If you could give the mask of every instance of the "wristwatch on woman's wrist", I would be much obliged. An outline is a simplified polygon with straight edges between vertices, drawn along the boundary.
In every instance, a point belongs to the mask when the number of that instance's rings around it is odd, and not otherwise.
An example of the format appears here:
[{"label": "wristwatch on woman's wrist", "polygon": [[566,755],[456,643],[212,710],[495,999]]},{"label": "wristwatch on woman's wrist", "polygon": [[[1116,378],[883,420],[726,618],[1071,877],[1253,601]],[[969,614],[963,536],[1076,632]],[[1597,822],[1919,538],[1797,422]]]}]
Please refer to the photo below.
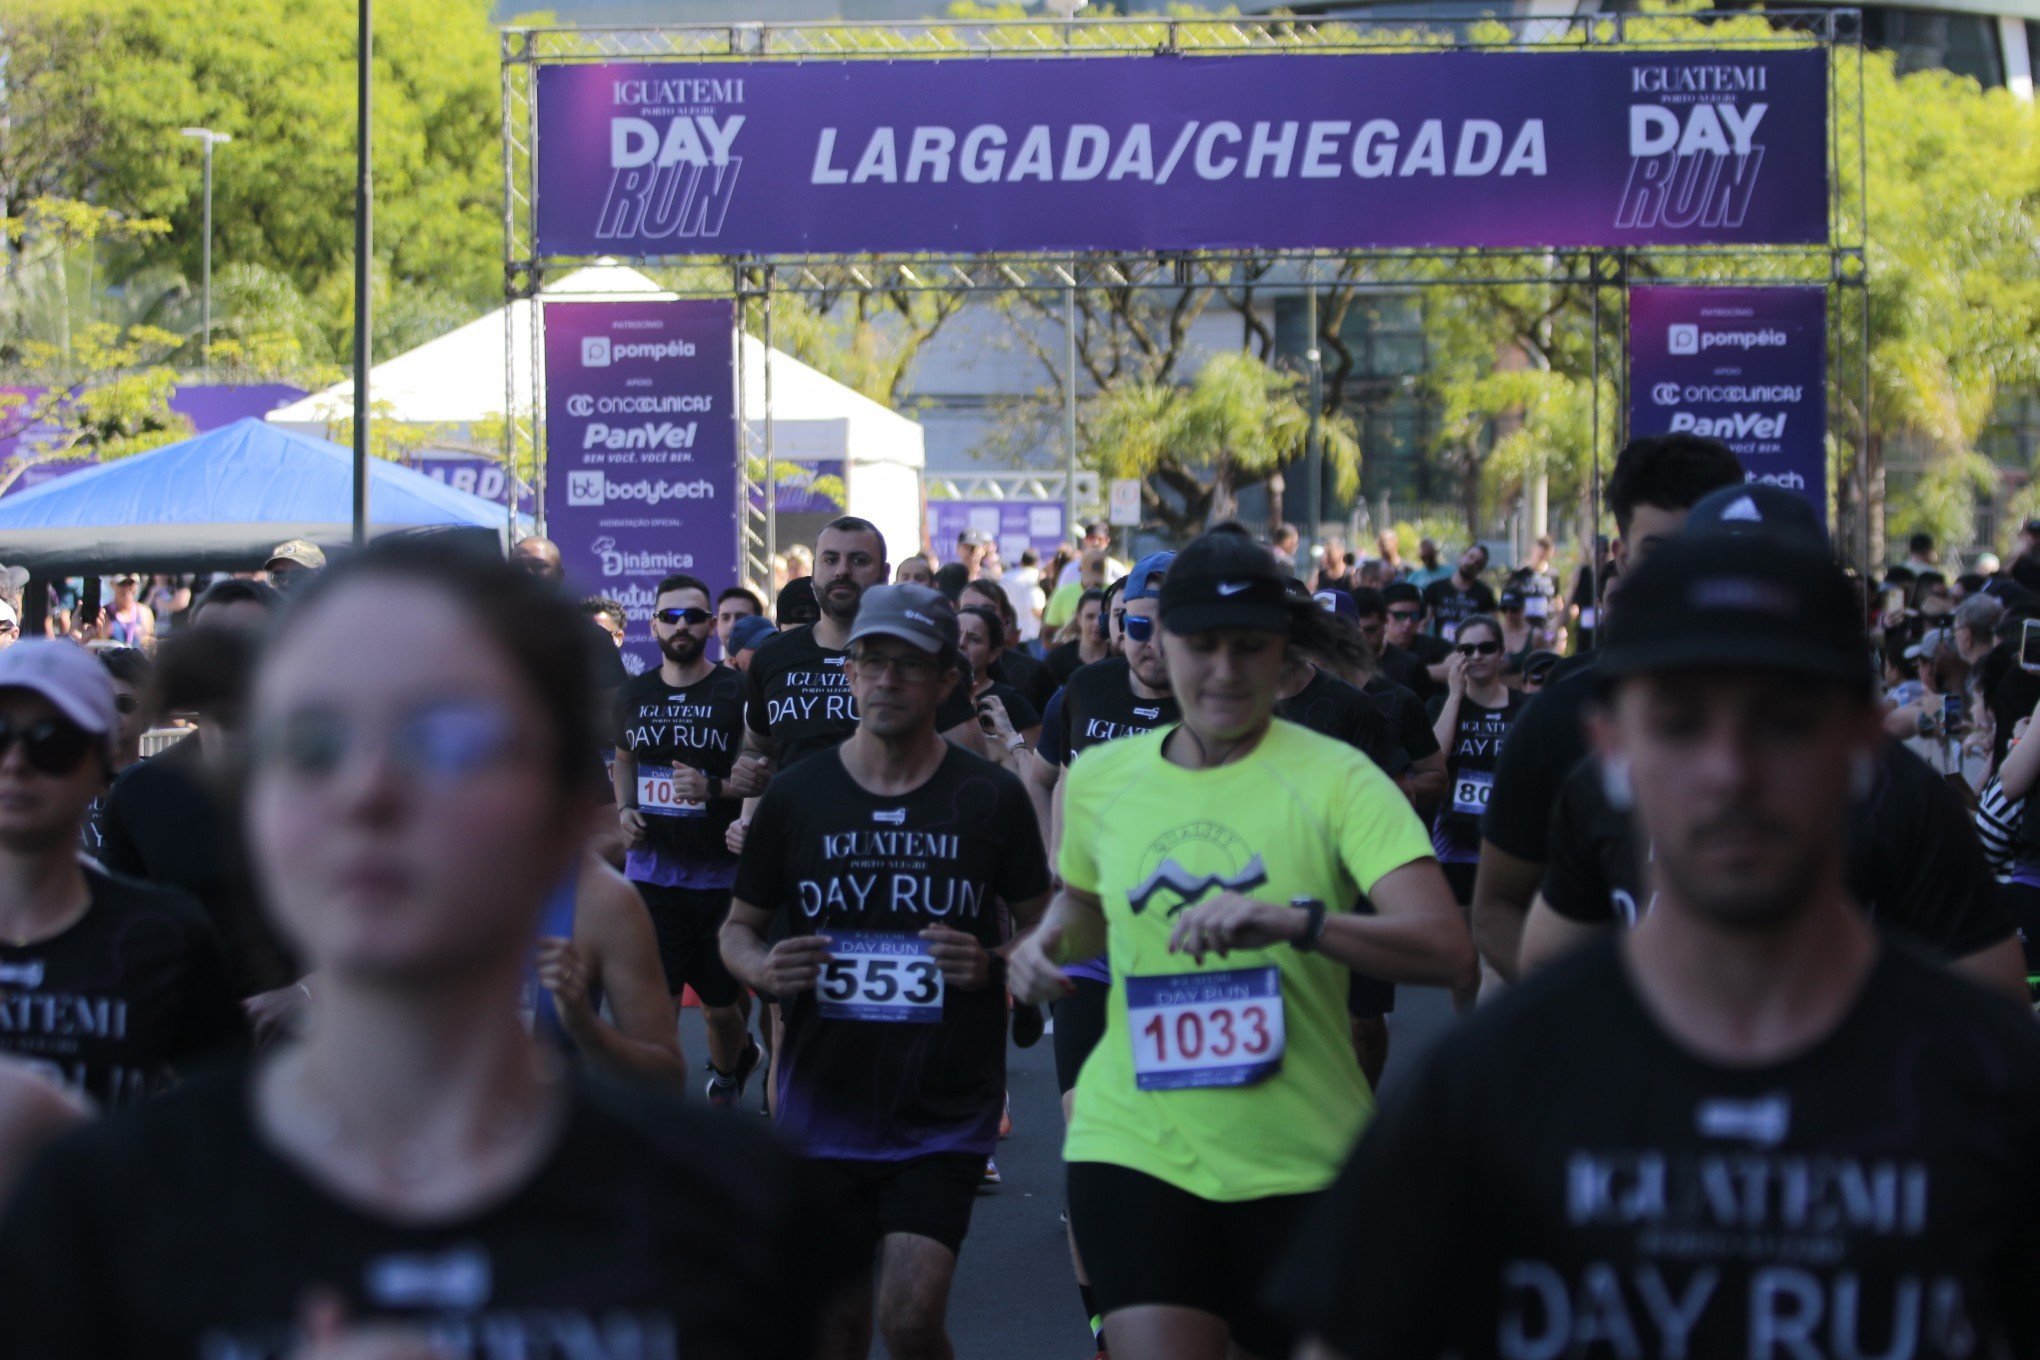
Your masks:
[{"label": "wristwatch on woman's wrist", "polygon": [[1315,899],[1298,897],[1292,900],[1290,905],[1307,913],[1307,918],[1302,933],[1290,943],[1298,952],[1307,953],[1315,951],[1325,932],[1327,921],[1327,909],[1323,902]]}]

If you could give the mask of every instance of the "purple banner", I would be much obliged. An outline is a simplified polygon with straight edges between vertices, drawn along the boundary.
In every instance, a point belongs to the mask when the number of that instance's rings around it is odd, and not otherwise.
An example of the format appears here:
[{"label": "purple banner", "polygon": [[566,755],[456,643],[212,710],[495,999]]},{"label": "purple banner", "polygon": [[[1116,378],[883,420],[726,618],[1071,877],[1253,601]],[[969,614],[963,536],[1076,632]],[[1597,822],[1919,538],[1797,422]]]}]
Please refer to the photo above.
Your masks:
[{"label": "purple banner", "polygon": [[1741,458],[1748,479],[1801,493],[1826,515],[1826,294],[1820,287],[1645,287],[1629,292],[1631,437],[1684,432],[1722,440]]},{"label": "purple banner", "polygon": [[[837,498],[815,485],[819,478],[832,477],[846,487],[847,463],[838,459],[796,464],[785,461],[776,463],[778,478],[775,484],[774,507],[778,514],[843,514],[845,507]],[[763,486],[754,483],[749,490],[752,507],[762,512],[764,505]]]},{"label": "purple banner", "polygon": [[958,535],[971,528],[991,534],[997,543],[1001,560],[1008,568],[1018,566],[1021,552],[1030,547],[1037,552],[1044,569],[1065,539],[1065,507],[1061,502],[1013,501],[930,500],[926,506],[927,543],[939,562],[955,561]]},{"label": "purple banner", "polygon": [[734,305],[726,300],[544,304],[548,534],[560,547],[569,581],[575,590],[620,600],[632,619],[625,654],[634,672],[657,663],[647,621],[662,577],[682,572],[701,578],[712,596],[738,580],[737,452],[734,412]]},{"label": "purple banner", "polygon": [[659,256],[791,252],[1606,246],[1827,241],[1827,53],[1812,49],[1774,52],[1448,52],[1364,55],[557,65],[538,70],[538,250],[541,255]]}]

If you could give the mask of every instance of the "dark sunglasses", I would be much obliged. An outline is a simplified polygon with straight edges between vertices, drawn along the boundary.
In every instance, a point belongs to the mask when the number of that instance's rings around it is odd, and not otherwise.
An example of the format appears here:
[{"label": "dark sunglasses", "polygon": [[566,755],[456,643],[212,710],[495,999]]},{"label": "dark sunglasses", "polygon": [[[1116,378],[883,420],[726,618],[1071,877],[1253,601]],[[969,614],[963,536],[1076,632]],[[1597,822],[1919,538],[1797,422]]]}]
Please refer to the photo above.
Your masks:
[{"label": "dark sunglasses", "polygon": [[1462,656],[1485,656],[1499,654],[1503,648],[1500,643],[1490,641],[1484,642],[1457,645],[1457,650]]},{"label": "dark sunglasses", "polygon": [[140,699],[133,695],[123,694],[116,694],[115,699],[115,705],[118,712],[124,715],[130,715],[138,711],[141,706]]},{"label": "dark sunglasses", "polygon": [[710,611],[705,609],[689,607],[690,608],[670,608],[657,611],[655,615],[658,621],[671,626],[682,625],[697,626],[710,621],[716,616]]},{"label": "dark sunglasses", "polygon": [[1422,611],[1416,610],[1403,610],[1391,609],[1387,611],[1387,618],[1400,622],[1404,622],[1414,620],[1420,617]]},{"label": "dark sunglasses", "polygon": [[1146,616],[1131,615],[1123,609],[1114,612],[1114,618],[1127,640],[1138,643],[1147,643],[1153,635],[1156,620]]},{"label": "dark sunglasses", "polygon": [[0,716],[0,761],[17,740],[21,743],[26,760],[33,769],[50,776],[64,776],[74,773],[92,749],[96,739],[89,733],[74,724],[56,719],[41,719],[19,726]]}]

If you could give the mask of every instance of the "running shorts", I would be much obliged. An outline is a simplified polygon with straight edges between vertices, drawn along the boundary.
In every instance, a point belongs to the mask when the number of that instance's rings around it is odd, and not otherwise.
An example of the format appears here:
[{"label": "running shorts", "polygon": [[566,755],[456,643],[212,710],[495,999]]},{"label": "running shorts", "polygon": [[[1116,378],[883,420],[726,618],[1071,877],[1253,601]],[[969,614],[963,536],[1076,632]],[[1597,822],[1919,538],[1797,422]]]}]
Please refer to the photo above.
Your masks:
[{"label": "running shorts", "polygon": [[722,960],[718,935],[728,914],[732,894],[730,888],[694,889],[634,882],[651,918],[669,991],[677,998],[685,987],[691,986],[705,1007],[735,1006],[739,993],[739,985]]}]

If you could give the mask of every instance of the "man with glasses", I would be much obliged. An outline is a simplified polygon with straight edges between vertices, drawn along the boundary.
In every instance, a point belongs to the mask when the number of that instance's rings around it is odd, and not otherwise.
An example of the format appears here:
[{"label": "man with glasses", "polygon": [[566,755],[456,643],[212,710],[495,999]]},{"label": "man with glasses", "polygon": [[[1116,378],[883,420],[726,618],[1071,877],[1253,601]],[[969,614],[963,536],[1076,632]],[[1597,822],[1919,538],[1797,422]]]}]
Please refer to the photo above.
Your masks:
[{"label": "man with glasses", "polygon": [[1382,589],[1384,627],[1379,640],[1381,670],[1388,678],[1410,690],[1422,703],[1443,692],[1452,645],[1423,628],[1426,612],[1422,589],[1410,581],[1399,581]]},{"label": "man with glasses", "polygon": [[615,758],[611,771],[619,821],[629,849],[624,869],[650,914],[669,991],[675,998],[691,985],[702,1003],[709,1053],[708,1102],[734,1108],[761,1057],[739,1008],[740,987],[722,964],[717,937],[727,913],[737,863],[725,840],[743,800],[764,791],[767,765],[758,755],[741,758],[745,685],[737,671],[706,659],[706,644],[716,620],[705,584],[690,575],[674,574],[659,582],[650,627],[661,656],[661,666],[629,679],[618,690],[614,706]]},{"label": "man with glasses", "polygon": [[0,1051],[10,1052],[109,1110],[131,1105],[171,1084],[185,1063],[244,1041],[246,1033],[219,936],[196,903],[176,891],[117,876],[77,854],[88,807],[106,785],[120,722],[112,680],[88,652],[67,642],[31,639],[0,655]]},{"label": "man with glasses", "polygon": [[[950,1286],[984,1166],[995,1145],[1005,1086],[1006,1008],[1000,903],[1022,931],[1039,921],[1050,880],[1035,819],[1017,777],[939,737],[937,709],[961,685],[956,614],[942,594],[915,585],[871,589],[849,634],[847,675],[861,718],[851,737],[779,774],[760,802],[739,870],[735,901],[722,935],[724,958],[738,978],[783,1002],[784,1040],[774,1105],[777,1130],[820,1170],[859,1237],[843,1246],[845,1259],[880,1248],[875,1319],[891,1354],[901,1360],[934,1360],[952,1355],[944,1321]],[[867,1355],[875,1313],[866,1292],[831,1320],[822,1353],[836,1358]]]}]

